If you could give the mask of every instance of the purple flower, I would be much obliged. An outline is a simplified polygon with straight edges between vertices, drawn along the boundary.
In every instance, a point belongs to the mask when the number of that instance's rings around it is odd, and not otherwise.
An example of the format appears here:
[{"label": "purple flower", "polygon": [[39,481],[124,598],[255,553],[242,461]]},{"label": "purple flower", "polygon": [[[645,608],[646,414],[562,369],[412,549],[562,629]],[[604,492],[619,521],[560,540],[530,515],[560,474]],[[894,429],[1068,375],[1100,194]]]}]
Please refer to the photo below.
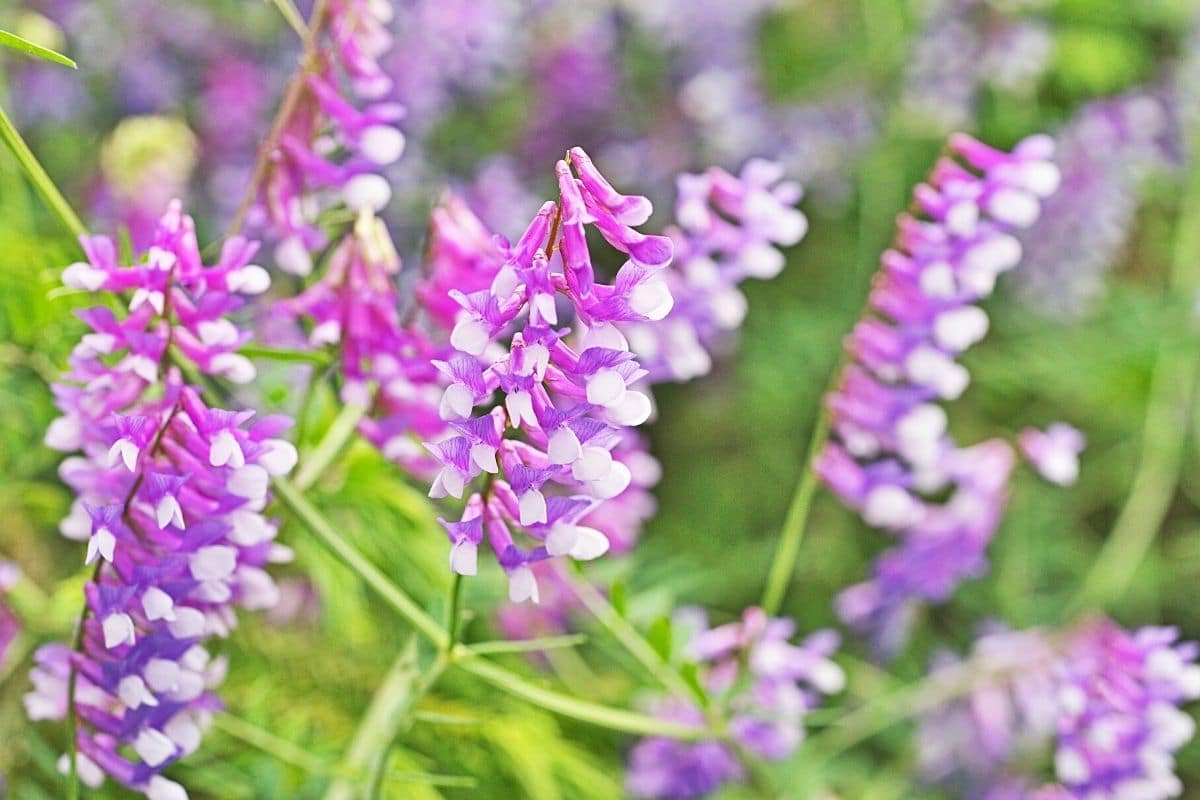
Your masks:
[{"label": "purple flower", "polygon": [[[958,398],[969,384],[969,374],[956,358],[986,334],[989,319],[976,303],[991,293],[998,275],[1015,267],[1022,251],[1012,232],[1037,220],[1040,199],[1057,189],[1058,170],[1048,161],[1054,144],[1045,136],[1027,138],[1008,155],[961,134],[951,138],[949,146],[958,159],[943,158],[913,194],[919,216],[900,216],[895,249],[885,251],[869,300],[871,313],[854,328],[847,347],[855,362],[845,369],[837,389],[826,399],[837,441],[828,444],[815,465],[821,479],[869,524],[893,532],[900,544],[877,562],[872,579],[842,592],[837,609],[849,624],[874,636],[877,648],[890,655],[905,641],[915,601],[945,602],[959,583],[986,570],[986,549],[1002,514],[1013,458],[1010,448],[999,440],[961,449],[946,432],[946,414],[937,401]],[[949,499],[931,500],[939,492]]]},{"label": "purple flower", "polygon": [[795,245],[807,231],[807,218],[793,207],[802,194],[799,185],[782,180],[781,167],[757,158],[747,162],[738,177],[716,167],[698,175],[680,174],[675,212],[677,227],[670,231],[677,252],[673,266],[664,274],[675,304],[663,321],[629,324],[622,327],[653,381],[684,381],[708,373],[712,363],[711,352],[741,324],[746,311],[746,300],[736,286],[747,278],[770,279],[784,267],[784,257],[779,248]]},{"label": "purple flower", "polygon": [[[286,420],[207,407],[169,358],[186,358],[201,372],[238,379],[253,377],[253,368],[235,350],[246,338],[225,316],[243,304],[235,292],[260,292],[268,288],[266,272],[248,263],[256,247],[236,237],[228,240],[216,266],[203,265],[191,222],[174,203],[161,220],[150,251],[134,267],[118,267],[112,242],[99,236],[82,240],[90,261],[67,268],[66,282],[112,292],[131,309],[121,317],[103,307],[80,312],[94,332],[85,335],[72,355],[70,369],[54,388],[62,414],[46,437],[57,449],[79,452],[64,461],[59,472],[78,497],[61,530],[67,537],[88,541],[87,562],[96,564],[95,578],[84,587],[87,606],[79,651],[52,644],[40,649],[26,708],[31,719],[63,719],[71,702],[79,715],[77,768],[85,780],[96,784],[106,775],[154,800],[186,798],[186,790],[159,774],[167,765],[195,750],[219,702],[213,690],[224,674],[223,662],[211,660],[203,642],[213,635],[224,636],[237,623],[233,608],[266,609],[278,596],[265,565],[289,558],[289,550],[273,544],[276,525],[264,516],[270,475],[283,475],[295,465],[296,449],[278,436],[290,423]],[[78,675],[75,697],[67,699],[69,673]]]},{"label": "purple flower", "polygon": [[[329,40],[321,45],[324,69],[308,75],[297,104],[285,121],[261,192],[259,213],[275,243],[274,260],[282,270],[305,276],[313,270],[313,253],[327,246],[325,234],[316,224],[316,215],[323,207],[339,202],[354,212],[379,212],[391,199],[391,187],[380,171],[401,157],[406,139],[396,126],[406,113],[401,105],[386,98],[394,85],[378,61],[391,48],[392,38],[386,27],[393,13],[392,3],[367,0],[338,0],[327,5]],[[346,78],[355,97],[342,96],[340,77]]]},{"label": "purple flower", "polygon": [[1158,800],[1179,796],[1183,787],[1174,772],[1174,753],[1194,736],[1196,723],[1177,706],[1200,697],[1200,667],[1195,663],[1198,651],[1194,643],[1177,643],[1178,632],[1171,628],[1145,627],[1131,633],[1110,622],[1104,620],[1081,630],[1071,644],[1061,669],[1057,747],[1054,762],[1058,780],[1073,797],[1135,797]]},{"label": "purple flower", "polygon": [[[1200,670],[1195,643],[1179,643],[1176,629],[1145,627],[1131,633],[1104,619],[1087,622],[1063,634],[998,631],[981,636],[969,661],[944,660],[933,675],[944,675],[949,687],[967,681],[969,690],[924,715],[921,725],[922,771],[933,781],[957,777],[973,789],[970,796],[1038,800],[1066,800],[1070,798],[1142,798],[1158,800],[1179,796],[1183,788],[1173,770],[1175,752],[1194,736],[1194,721],[1177,707],[1200,696]],[[1059,783],[1033,790],[1018,768],[1025,757],[1039,753],[1050,739],[1054,741],[1054,769]]]},{"label": "purple flower", "polygon": [[[495,242],[497,257],[477,258],[478,247],[458,248],[470,262],[464,265],[446,264],[442,271],[461,271],[477,284],[476,264],[492,276],[486,288],[469,292],[449,290],[459,307],[449,339],[459,354],[436,365],[450,380],[439,407],[452,433],[426,446],[441,467],[430,490],[431,497],[461,497],[472,482],[488,473],[482,493],[471,494],[462,520],[445,524],[452,543],[451,566],[461,574],[475,574],[477,545],[485,538],[509,576],[511,600],[538,599],[538,587],[530,565],[559,555],[589,561],[610,549],[610,538],[582,520],[605,501],[622,495],[634,480],[630,468],[613,454],[627,429],[645,422],[652,410],[649,397],[634,387],[646,374],[615,324],[659,318],[670,310],[671,298],[659,274],[672,257],[672,242],[666,237],[644,235],[633,228],[648,218],[651,204],[643,197],[622,195],[605,180],[584,152],[576,148],[556,166],[561,202],[546,203],[517,243]],[[596,282],[585,226],[593,224],[602,238],[629,257],[612,285]],[[575,328],[559,328],[559,297],[569,303]],[[522,548],[513,539],[512,526],[519,526],[534,546]],[[562,272],[555,271],[546,252],[558,245]],[[491,396],[497,388],[502,396],[493,406]],[[428,291],[446,279],[435,276]],[[472,418],[478,406],[488,411]]]},{"label": "purple flower", "polygon": [[[836,632],[825,630],[813,633],[799,644],[791,644],[796,624],[785,618],[768,618],[760,608],[749,608],[739,621],[709,629],[704,611],[690,608],[677,614],[676,625],[690,630],[686,656],[700,666],[700,681],[716,705],[729,712],[730,734],[750,754],[768,760],[782,760],[792,753],[804,738],[804,717],[819,704],[822,696],[841,692],[846,680],[842,670],[830,658],[840,642]],[[648,798],[685,798],[705,795],[725,784],[742,780],[744,769],[729,746],[717,741],[684,742],[658,737],[644,739],[632,750],[626,784],[631,795]],[[706,717],[690,698],[661,698],[651,709],[658,717],[702,727]]]}]

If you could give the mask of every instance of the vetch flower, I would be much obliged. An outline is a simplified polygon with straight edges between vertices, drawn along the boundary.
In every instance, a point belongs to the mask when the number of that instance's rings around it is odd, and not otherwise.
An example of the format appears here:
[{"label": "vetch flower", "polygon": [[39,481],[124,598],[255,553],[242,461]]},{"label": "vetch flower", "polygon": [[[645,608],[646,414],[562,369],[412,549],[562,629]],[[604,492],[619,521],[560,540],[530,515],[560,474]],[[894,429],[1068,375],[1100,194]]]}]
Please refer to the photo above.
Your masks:
[{"label": "vetch flower", "polygon": [[[785,264],[780,248],[795,245],[807,231],[807,218],[794,206],[803,194],[798,184],[782,180],[782,167],[761,159],[748,160],[738,177],[714,167],[701,174],[682,174],[677,179],[676,226],[668,232],[675,244],[676,257],[672,267],[664,271],[661,291],[670,293],[674,304],[663,317],[651,315],[652,322],[630,323],[621,326],[653,381],[684,381],[706,374],[711,368],[713,352],[742,324],[748,303],[737,287],[746,278],[768,279],[776,276]],[[645,307],[655,306],[651,290],[643,288]]]},{"label": "vetch flower", "polygon": [[[537,600],[537,582],[530,565],[558,555],[588,561],[608,551],[610,538],[581,519],[626,491],[633,479],[631,470],[613,455],[626,430],[645,421],[651,413],[651,399],[634,386],[646,375],[615,323],[645,321],[665,314],[671,302],[659,275],[671,258],[672,241],[633,230],[650,215],[649,200],[621,194],[606,181],[583,151],[575,148],[556,166],[560,203],[546,203],[515,245],[497,238],[493,258],[477,258],[477,248],[459,248],[492,274],[488,287],[469,292],[449,290],[459,309],[449,336],[458,354],[436,365],[450,381],[439,403],[441,415],[451,421],[449,435],[425,445],[440,467],[429,494],[434,497],[461,496],[476,479],[487,473],[483,491],[471,494],[461,522],[445,522],[453,546],[452,563],[474,570],[474,556],[460,555],[483,534],[510,578],[510,597]],[[611,285],[597,281],[586,236],[586,226],[594,225],[600,236],[629,257]],[[560,327],[556,297],[570,304],[573,328]],[[521,548],[512,537],[516,526],[532,540],[533,547]],[[561,252],[561,272],[554,271],[548,252]],[[487,413],[471,417],[481,405]]]},{"label": "vetch flower", "polygon": [[[175,359],[190,361],[195,370],[236,379],[254,371],[235,350],[248,338],[227,317],[243,304],[237,292],[262,292],[266,273],[250,263],[256,246],[235,236],[227,241],[216,266],[203,265],[191,222],[175,203],[160,220],[151,250],[134,267],[119,267],[111,241],[98,237],[83,239],[89,263],[70,268],[69,281],[85,275],[96,287],[133,300],[123,317],[100,307],[79,314],[91,328],[72,354],[69,370],[53,389],[63,415],[48,443],[79,452],[63,461],[59,474],[78,496],[63,533],[88,542],[86,561],[95,564],[94,578],[85,586],[86,612],[78,651],[50,644],[38,651],[26,708],[31,719],[63,719],[72,704],[79,720],[76,765],[83,780],[97,785],[106,775],[153,800],[187,798],[184,788],[160,775],[163,769],[194,750],[220,703],[213,691],[224,675],[223,661],[211,659],[203,643],[210,636],[225,636],[236,623],[235,606],[257,609],[273,606],[278,594],[264,566],[289,557],[289,551],[272,543],[276,525],[261,515],[268,499],[267,478],[288,472],[296,461],[295,447],[278,436],[291,422],[270,416],[251,423],[253,412],[210,408],[184,379]],[[75,697],[66,697],[70,673],[77,675]],[[145,359],[134,368],[123,368],[131,357]]]},{"label": "vetch flower", "polygon": [[[697,608],[678,612],[675,626],[691,630],[685,655],[700,666],[699,680],[716,706],[728,710],[730,735],[751,755],[767,760],[782,760],[791,754],[804,738],[804,717],[819,704],[822,696],[840,692],[845,686],[845,674],[830,658],[840,642],[837,633],[827,630],[815,632],[798,644],[791,643],[797,628],[792,620],[769,617],[759,608],[746,609],[741,620],[709,629],[705,613]],[[625,785],[632,796],[647,798],[686,798],[703,796],[744,777],[744,767],[727,744],[716,741],[683,742],[651,736],[638,743],[632,751]],[[657,700],[650,711],[661,718],[702,727],[707,718],[692,698],[669,697]]]},{"label": "vetch flower", "polygon": [[959,397],[969,384],[969,375],[957,358],[986,334],[989,319],[976,303],[991,294],[998,276],[1016,266],[1022,252],[1014,231],[1035,221],[1040,200],[1055,191],[1059,182],[1049,137],[1031,136],[1007,154],[959,133],[950,139],[951,155],[938,160],[927,182],[914,189],[915,214],[903,214],[898,221],[895,248],[885,252],[869,298],[869,312],[846,340],[852,361],[826,402],[835,436],[814,465],[823,481],[870,525],[890,530],[900,543],[877,561],[872,579],[842,592],[837,603],[840,616],[855,628],[872,636],[879,651],[891,655],[904,643],[916,602],[945,602],[961,581],[981,575],[986,568],[986,550],[1002,515],[1013,458],[1009,446],[998,439],[967,448],[959,447],[946,431],[946,413],[937,403]]}]

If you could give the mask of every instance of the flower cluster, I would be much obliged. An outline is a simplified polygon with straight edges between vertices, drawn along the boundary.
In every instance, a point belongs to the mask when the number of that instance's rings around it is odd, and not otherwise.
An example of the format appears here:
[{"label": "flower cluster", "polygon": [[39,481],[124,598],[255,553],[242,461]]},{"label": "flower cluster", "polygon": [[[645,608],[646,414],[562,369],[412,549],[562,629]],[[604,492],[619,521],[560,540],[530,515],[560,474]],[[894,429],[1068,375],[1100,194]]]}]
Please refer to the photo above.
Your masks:
[{"label": "flower cluster", "polygon": [[782,180],[782,167],[759,158],[748,161],[737,177],[715,166],[701,174],[681,174],[677,180],[676,227],[669,232],[675,243],[675,263],[665,274],[675,303],[671,313],[661,322],[628,325],[623,329],[648,372],[650,381],[685,381],[706,374],[712,367],[711,351],[744,321],[747,301],[737,287],[745,278],[773,279],[784,267],[784,257],[779,248],[796,244],[808,230],[806,217],[793,207],[802,194],[799,184]]},{"label": "flower cluster", "polygon": [[263,221],[276,243],[274,258],[281,270],[307,276],[313,269],[313,253],[326,247],[326,236],[316,221],[325,206],[343,204],[353,211],[380,211],[391,198],[391,187],[380,171],[400,158],[406,141],[396,124],[404,117],[404,107],[388,98],[393,83],[378,61],[391,48],[392,38],[386,27],[393,13],[391,2],[367,0],[333,0],[325,6],[326,17],[313,22],[328,31],[328,43],[316,49],[320,67],[303,74],[294,106],[283,122],[260,198]]},{"label": "flower cluster", "polygon": [[1177,706],[1200,696],[1200,666],[1195,663],[1199,650],[1195,643],[1178,643],[1176,629],[1147,627],[1131,633],[1105,620],[1081,631],[1072,643],[1063,664],[1055,768],[1059,781],[1072,797],[1136,797],[1148,800],[1165,800],[1182,794],[1182,786],[1173,772],[1175,752],[1192,738],[1196,724]]},{"label": "flower cluster", "polygon": [[[739,621],[709,629],[704,611],[696,609],[681,610],[678,623],[693,630],[685,655],[701,666],[700,681],[718,707],[728,710],[730,735],[750,754],[768,760],[785,759],[803,741],[805,716],[818,705],[822,696],[840,692],[846,683],[844,673],[830,658],[840,642],[836,633],[825,629],[812,634],[799,644],[790,643],[797,630],[792,620],[768,617],[760,608],[749,608]],[[646,798],[685,798],[702,796],[743,777],[742,766],[734,752],[724,743],[713,741],[691,743],[652,736],[638,743],[631,753],[626,785],[631,796]],[[657,716],[684,724],[701,726],[707,721],[704,712],[689,698],[674,697],[661,699],[652,710]]]},{"label": "flower cluster", "polygon": [[[1180,643],[1175,629],[1147,627],[1130,633],[1109,620],[1097,620],[1054,638],[1041,631],[990,633],[979,640],[969,662],[947,662],[937,671],[953,683],[968,678],[969,693],[926,713],[921,724],[922,764],[926,777],[944,782],[950,776],[966,782],[973,796],[1019,800],[1051,800],[1075,798],[1140,798],[1162,800],[1180,795],[1182,787],[1174,772],[1174,753],[1194,736],[1194,722],[1178,706],[1200,696],[1200,667],[1195,662],[1200,649],[1193,643]],[[1031,780],[1015,770],[1019,755],[1036,753],[1050,739],[1054,740],[1054,767],[1058,783],[1033,790]]]},{"label": "flower cluster", "polygon": [[447,346],[436,343],[416,325],[402,318],[395,282],[401,263],[383,221],[364,211],[359,215],[352,232],[348,233],[333,251],[322,275],[300,294],[279,304],[280,311],[310,321],[309,342],[312,346],[336,345],[343,380],[342,401],[371,410],[372,414],[360,424],[360,431],[387,457],[414,474],[425,474],[434,466],[419,444],[420,439],[442,435],[446,427],[439,415],[442,377],[433,362],[446,355]]},{"label": "flower cluster", "polygon": [[[82,239],[89,261],[68,266],[63,279],[70,286],[105,292],[128,304],[128,311],[101,306],[79,312],[89,329],[71,355],[69,371],[54,389],[62,416],[52,424],[46,439],[53,448],[79,453],[64,460],[59,473],[77,497],[61,528],[66,537],[87,542],[86,563],[95,564],[94,578],[85,586],[86,611],[77,651],[55,644],[40,650],[26,709],[32,719],[63,719],[72,703],[79,720],[77,768],[84,779],[96,784],[106,775],[154,800],[185,798],[185,789],[159,774],[166,766],[195,749],[219,701],[211,691],[223,675],[223,662],[211,659],[203,641],[226,634],[236,623],[233,606],[262,610],[274,604],[278,593],[264,566],[290,555],[273,541],[277,525],[261,514],[269,499],[269,476],[286,474],[296,463],[296,448],[278,436],[291,422],[271,416],[251,423],[254,412],[212,409],[182,377],[181,362],[203,373],[243,381],[253,377],[253,366],[234,351],[247,337],[227,318],[244,303],[241,294],[265,291],[269,282],[265,270],[249,262],[257,246],[236,236],[227,241],[216,266],[203,265],[191,220],[174,203],[160,220],[152,248],[134,267],[118,266],[114,244],[103,236]],[[75,695],[67,698],[72,673],[75,677]]]},{"label": "flower cluster", "polygon": [[[457,353],[436,364],[449,381],[441,402],[442,416],[449,422],[454,434],[427,446],[441,466],[429,495],[461,497],[469,483],[486,473],[483,490],[470,495],[460,522],[444,522],[452,544],[451,567],[461,574],[475,574],[478,546],[485,536],[510,579],[510,597],[515,601],[538,599],[537,585],[529,565],[557,555],[590,560],[608,551],[609,541],[599,530],[580,523],[603,501],[621,495],[633,481],[630,468],[612,456],[626,428],[642,424],[651,413],[650,397],[631,387],[646,375],[615,323],[661,319],[671,310],[672,298],[660,272],[671,261],[672,245],[668,237],[643,235],[634,228],[647,220],[652,210],[647,198],[619,194],[578,147],[556,165],[560,201],[546,203],[516,244],[497,242],[502,258],[488,288],[467,292],[456,289],[449,293],[459,307],[449,339]],[[589,225],[627,258],[612,284],[598,283],[585,233]],[[536,542],[530,550],[517,546],[509,526],[516,524]],[[558,297],[569,303],[572,327],[560,327]],[[562,272],[552,270],[550,254],[557,244]],[[498,390],[503,400],[492,404]]]},{"label": "flower cluster", "polygon": [[1039,753],[1057,728],[1057,683],[1055,669],[1059,655],[1044,631],[1037,629],[1023,631],[995,628],[983,632],[976,640],[969,658],[961,660],[949,653],[937,654],[928,679],[955,700],[938,705],[921,715],[917,738],[919,772],[928,782],[961,787],[963,796],[1000,799],[1007,790],[1014,800],[1025,799],[1025,776],[1011,774],[1010,766]]},{"label": "flower cluster", "polygon": [[[968,387],[969,375],[956,358],[985,335],[989,320],[977,303],[992,292],[998,275],[1016,266],[1022,250],[1012,232],[1036,221],[1040,199],[1056,191],[1059,172],[1049,160],[1054,146],[1046,136],[1026,139],[1009,155],[963,135],[950,138],[952,157],[941,158],[928,181],[914,190],[914,202],[921,216],[901,215],[895,249],[886,251],[869,299],[871,314],[859,322],[846,343],[854,362],[844,370],[838,387],[826,400],[836,437],[819,456],[815,466],[824,482],[871,525],[889,530],[901,540],[898,547],[878,560],[872,580],[850,588],[839,597],[839,613],[853,627],[873,634],[880,649],[891,653],[906,639],[906,622],[916,601],[945,602],[960,581],[980,574],[986,565],[986,548],[1001,517],[1013,456],[1008,444],[996,440],[961,449],[946,432],[947,416],[937,402],[955,399]],[[932,500],[939,492],[949,499]]]}]

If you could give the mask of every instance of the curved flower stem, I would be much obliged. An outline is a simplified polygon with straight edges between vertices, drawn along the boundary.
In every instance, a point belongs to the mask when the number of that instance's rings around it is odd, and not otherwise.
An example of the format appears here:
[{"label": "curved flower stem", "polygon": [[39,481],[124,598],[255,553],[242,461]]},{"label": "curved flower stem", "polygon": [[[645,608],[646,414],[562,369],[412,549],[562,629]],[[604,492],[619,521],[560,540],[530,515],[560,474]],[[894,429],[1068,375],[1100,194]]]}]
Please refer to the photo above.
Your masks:
[{"label": "curved flower stem", "polygon": [[575,647],[586,643],[587,637],[582,634],[569,634],[521,640],[498,640],[487,642],[474,643],[469,646],[469,650],[476,655],[484,655],[518,653],[523,653]]},{"label": "curved flower stem", "polygon": [[[1079,612],[1094,604],[1115,602],[1124,595],[1161,528],[1178,484],[1189,427],[1186,420],[1196,399],[1197,380],[1200,376],[1200,334],[1193,322],[1187,349],[1175,351],[1168,336],[1160,345],[1154,368],[1142,435],[1141,453],[1130,492],[1109,536],[1069,607],[1068,615]],[[1193,299],[1200,285],[1200,142],[1193,142],[1189,182],[1182,198],[1168,288],[1177,296]]]},{"label": "curved flower stem", "polygon": [[308,350],[281,348],[275,348],[250,344],[246,344],[239,349],[238,353],[249,358],[256,358],[285,363],[304,363],[313,364],[319,367],[328,367],[332,362],[332,358],[326,353],[319,350]]},{"label": "curved flower stem", "polygon": [[444,648],[448,639],[446,633],[429,614],[395,584],[377,567],[341,536],[334,527],[310,502],[295,483],[283,478],[276,478],[273,483],[276,496],[301,524],[319,539],[344,563],[352,569],[395,610],[403,617],[423,636],[440,649]]},{"label": "curved flower stem", "polygon": [[87,235],[87,229],[28,146],[4,110],[0,107],[0,138],[8,148],[39,194],[65,227],[76,237]]},{"label": "curved flower stem", "polygon": [[[613,708],[581,700],[530,684],[519,676],[480,657],[467,646],[457,645],[450,653],[450,663],[509,693],[556,713],[610,729],[646,735],[658,735],[690,740],[724,738],[724,732],[669,723],[635,712]],[[386,602],[412,625],[414,629],[440,650],[447,649],[448,635],[429,614],[338,533],[335,529],[289,480],[275,478],[274,487],[277,498],[291,513],[341,560],[357,574]]]},{"label": "curved flower stem", "polygon": [[[828,437],[830,422],[828,411],[824,408],[824,396],[822,394],[820,411],[814,425],[807,449],[804,466],[784,522],[780,538],[771,566],[761,603],[762,608],[770,616],[776,615],[781,606],[794,572],[795,564],[804,535],[814,496],[819,482],[813,463]],[[835,377],[840,371],[840,362],[834,373]]]},{"label": "curved flower stem", "polygon": [[272,0],[274,4],[286,21],[301,38],[303,41],[310,36],[308,27],[302,15],[292,0]]},{"label": "curved flower stem", "polygon": [[690,697],[694,693],[672,665],[665,661],[649,643],[585,577],[574,582],[573,590],[587,609],[626,651],[632,656],[667,690],[681,697]]},{"label": "curved flower stem", "polygon": [[455,661],[457,667],[514,696],[528,701],[540,707],[567,717],[617,731],[642,735],[664,736],[684,740],[724,738],[723,732],[673,723],[635,712],[613,708],[570,697],[529,683],[519,676],[482,658],[469,658]]}]

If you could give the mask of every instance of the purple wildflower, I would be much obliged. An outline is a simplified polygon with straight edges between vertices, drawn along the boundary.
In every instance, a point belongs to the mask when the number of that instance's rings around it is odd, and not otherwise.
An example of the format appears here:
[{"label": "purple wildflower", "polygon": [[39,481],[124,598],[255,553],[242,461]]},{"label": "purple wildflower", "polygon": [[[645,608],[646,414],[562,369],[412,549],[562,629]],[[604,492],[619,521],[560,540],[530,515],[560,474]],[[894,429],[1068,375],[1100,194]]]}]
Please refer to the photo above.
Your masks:
[{"label": "purple wildflower", "polygon": [[[1013,457],[1010,448],[999,440],[961,449],[946,432],[946,414],[937,401],[957,399],[967,387],[970,376],[956,358],[985,335],[989,319],[976,303],[991,293],[998,275],[1013,268],[1020,258],[1020,246],[1012,232],[1037,220],[1040,199],[1056,190],[1059,173],[1048,160],[1054,146],[1046,136],[1026,139],[1009,155],[963,135],[955,135],[949,145],[960,161],[942,158],[926,183],[915,188],[914,201],[922,217],[900,216],[895,249],[886,251],[870,297],[871,314],[858,324],[848,339],[848,351],[856,362],[845,369],[837,389],[826,399],[836,437],[817,459],[816,468],[826,484],[871,525],[894,532],[901,544],[878,561],[872,580],[844,591],[837,602],[842,617],[856,628],[874,635],[879,649],[890,654],[904,642],[914,601],[945,602],[960,581],[981,575],[986,567],[986,549],[1002,514]],[[929,496],[948,492],[949,500],[934,503]]]},{"label": "purple wildflower", "polygon": [[[63,719],[70,701],[79,715],[77,768],[84,779],[97,784],[106,775],[154,800],[186,798],[186,790],[159,774],[167,765],[195,750],[219,701],[213,691],[224,673],[223,662],[212,660],[202,643],[212,635],[224,636],[236,623],[233,606],[262,610],[274,604],[277,592],[264,566],[290,557],[288,550],[272,543],[277,526],[261,514],[268,501],[268,476],[288,473],[297,460],[294,446],[277,436],[291,423],[271,416],[250,424],[253,412],[234,412],[206,407],[195,388],[186,385],[172,359],[183,358],[204,373],[245,381],[253,376],[253,366],[235,351],[247,338],[226,317],[244,303],[238,293],[265,291],[269,282],[264,270],[249,263],[257,246],[235,237],[227,241],[217,265],[203,265],[191,221],[174,203],[161,219],[150,251],[134,267],[119,267],[113,242],[100,236],[82,239],[89,261],[70,266],[63,275],[68,285],[107,291],[128,302],[130,311],[119,316],[103,306],[79,314],[92,329],[75,348],[64,381],[54,387],[62,416],[51,427],[46,441],[59,450],[79,452],[62,463],[59,474],[78,496],[62,527],[65,536],[89,542],[86,560],[97,565],[94,579],[85,586],[87,612],[78,652],[53,644],[40,649],[26,708],[31,719]],[[75,697],[67,699],[67,680],[72,671],[78,676]]]},{"label": "purple wildflower", "polygon": [[[646,375],[616,324],[663,318],[673,302],[660,273],[673,256],[669,238],[642,234],[633,227],[646,221],[652,208],[646,198],[621,194],[602,176],[582,150],[576,148],[557,167],[560,203],[546,203],[517,243],[498,242],[499,258],[476,258],[479,247],[462,248],[474,264],[494,271],[488,288],[469,292],[456,289],[449,291],[459,308],[449,339],[458,354],[439,368],[451,378],[440,407],[454,434],[426,446],[441,466],[429,495],[462,497],[471,481],[488,472],[483,494],[472,494],[461,522],[445,523],[453,546],[451,567],[463,574],[475,573],[475,551],[484,536],[509,575],[511,600],[537,599],[537,585],[529,564],[556,556],[593,559],[610,549],[609,538],[581,520],[601,503],[624,493],[634,478],[630,468],[612,456],[626,429],[643,423],[651,413],[650,397],[632,387]],[[585,233],[590,223],[614,248],[630,256],[611,285],[597,282]],[[574,328],[559,328],[558,297],[564,297],[573,312]],[[515,543],[509,526],[516,524],[535,541],[533,549],[523,549]],[[558,245],[562,272],[553,271],[547,252]],[[483,416],[471,416],[478,405],[489,409]],[[490,398],[498,389],[502,400],[493,406]]]},{"label": "purple wildflower", "polygon": [[[392,38],[385,26],[393,12],[391,3],[362,0],[339,0],[328,5],[328,40],[320,50],[324,69],[307,75],[297,104],[284,124],[260,198],[260,211],[276,244],[274,257],[281,270],[307,276],[313,269],[312,253],[326,247],[326,236],[316,224],[316,214],[330,203],[341,203],[354,212],[379,212],[391,198],[390,184],[379,172],[400,158],[406,141],[396,125],[405,115],[403,107],[387,97],[393,85],[378,61],[391,48]],[[352,98],[343,94],[341,80],[349,84]]]},{"label": "purple wildflower", "polygon": [[793,207],[803,194],[798,184],[781,180],[782,168],[761,159],[751,159],[736,177],[716,167],[698,175],[684,174],[679,177],[675,214],[678,227],[670,231],[677,252],[673,267],[665,273],[675,304],[670,314],[660,322],[625,325],[624,330],[653,381],[684,381],[706,374],[712,365],[711,351],[742,323],[746,310],[746,300],[736,286],[746,278],[773,279],[784,267],[784,257],[779,248],[796,244],[808,230],[806,217]]},{"label": "purple wildflower", "polygon": [[[1159,800],[1178,796],[1183,789],[1173,770],[1175,752],[1194,735],[1194,721],[1177,707],[1200,696],[1200,666],[1196,665],[1197,645],[1177,642],[1178,632],[1171,628],[1145,627],[1131,633],[1104,619],[1088,622],[1064,634],[1050,635],[1042,631],[990,633],[981,638],[968,662],[946,662],[933,673],[944,675],[951,685],[967,680],[969,691],[925,715],[921,723],[922,764],[926,776],[937,781],[956,777],[972,790],[969,796],[1041,800],[1067,800],[1071,798],[1141,798]],[[1059,783],[1032,790],[1033,780],[1018,772],[1021,757],[1035,754],[1054,740],[1054,768]]]},{"label": "purple wildflower", "polygon": [[[791,619],[769,618],[760,608],[749,608],[739,621],[709,629],[704,612],[694,608],[679,613],[676,624],[689,628],[692,635],[686,647],[686,656],[700,665],[700,682],[716,703],[730,714],[730,734],[749,754],[768,760],[782,760],[792,753],[804,738],[804,716],[818,705],[822,696],[840,692],[846,683],[844,673],[830,658],[840,642],[836,633],[827,629],[812,634],[798,645],[790,643],[797,630]],[[632,796],[648,798],[685,798],[703,796],[726,784],[741,780],[744,771],[734,752],[725,743],[709,741],[691,743],[651,736],[638,743],[631,753],[626,785]],[[702,727],[706,715],[690,698],[671,697],[658,700],[651,710],[659,717]]]}]

